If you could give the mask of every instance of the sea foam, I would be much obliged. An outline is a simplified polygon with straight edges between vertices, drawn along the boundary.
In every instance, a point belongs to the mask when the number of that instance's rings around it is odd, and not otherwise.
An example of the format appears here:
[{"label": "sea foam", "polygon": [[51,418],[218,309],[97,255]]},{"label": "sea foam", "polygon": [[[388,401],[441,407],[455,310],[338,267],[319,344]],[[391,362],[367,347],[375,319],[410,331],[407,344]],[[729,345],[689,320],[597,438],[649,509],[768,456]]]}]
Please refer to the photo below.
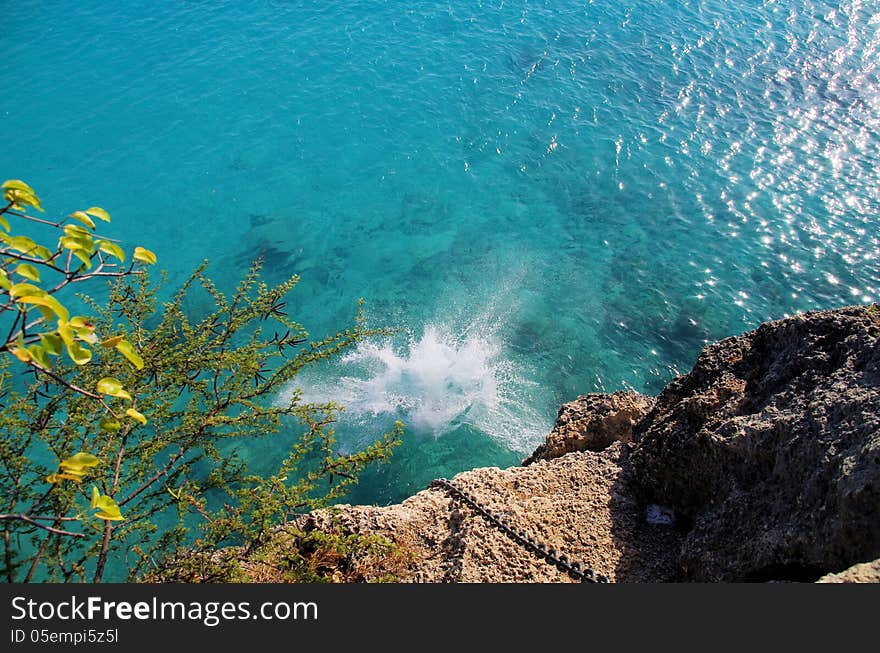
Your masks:
[{"label": "sea foam", "polygon": [[295,387],[300,388],[303,402],[331,400],[346,407],[340,418],[343,422],[366,425],[375,423],[376,418],[401,419],[409,429],[420,435],[439,437],[466,424],[519,452],[528,451],[547,429],[539,415],[529,406],[529,391],[535,384],[529,381],[504,354],[502,343],[496,333],[472,327],[463,334],[457,335],[443,326],[428,324],[418,337],[411,335],[403,346],[389,340],[364,342],[325,371],[306,375],[302,382],[287,389],[283,398],[289,397]]}]

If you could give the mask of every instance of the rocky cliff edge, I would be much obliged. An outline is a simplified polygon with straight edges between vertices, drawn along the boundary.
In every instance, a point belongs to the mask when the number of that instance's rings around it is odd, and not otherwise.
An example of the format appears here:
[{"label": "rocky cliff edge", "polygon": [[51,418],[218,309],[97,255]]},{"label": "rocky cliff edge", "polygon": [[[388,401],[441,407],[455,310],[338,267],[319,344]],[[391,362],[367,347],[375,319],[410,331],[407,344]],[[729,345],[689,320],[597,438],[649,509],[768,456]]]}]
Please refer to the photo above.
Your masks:
[{"label": "rocky cliff edge", "polygon": [[[880,548],[880,309],[875,305],[809,313],[761,325],[757,330],[705,347],[691,372],[674,380],[655,399],[634,393],[588,394],[562,407],[555,428],[521,468],[470,470],[451,479],[496,515],[569,558],[617,582],[672,581],[876,581]],[[366,580],[391,571],[395,580],[422,582],[573,582],[568,576],[527,550],[467,505],[432,487],[392,507],[348,506],[313,513],[277,532],[282,539],[294,530],[333,529],[385,537],[405,552],[388,571],[382,561],[351,559],[347,564],[364,566]],[[259,562],[248,568],[259,579]]]}]

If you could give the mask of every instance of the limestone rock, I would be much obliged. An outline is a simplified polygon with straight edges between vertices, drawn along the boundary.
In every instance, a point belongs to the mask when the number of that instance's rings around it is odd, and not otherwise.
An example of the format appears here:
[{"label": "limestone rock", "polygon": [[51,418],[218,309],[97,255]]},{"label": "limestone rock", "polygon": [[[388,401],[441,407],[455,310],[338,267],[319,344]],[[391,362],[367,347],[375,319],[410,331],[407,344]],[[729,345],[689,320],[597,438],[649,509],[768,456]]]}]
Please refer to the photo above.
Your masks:
[{"label": "limestone rock", "polygon": [[[834,581],[879,580],[880,560],[880,308],[871,306],[810,313],[762,325],[754,331],[707,346],[690,373],[671,382],[655,400],[637,394],[587,395],[562,407],[554,431],[523,467],[477,469],[459,474],[453,481],[533,537],[615,581]],[[344,528],[347,532],[384,535],[409,554],[404,564],[389,570],[372,561],[355,561],[366,580],[392,573],[397,580],[415,582],[570,582],[569,578],[502,534],[471,509],[432,488],[390,507],[342,506],[304,516],[310,528]],[[258,560],[250,568],[253,581],[263,578]]]},{"label": "limestone rock", "polygon": [[615,441],[631,442],[633,427],[653,406],[654,399],[638,393],[621,391],[610,394],[597,393],[584,395],[571,402],[565,404],[560,408],[556,422],[545,443],[541,445],[527,458],[523,461],[523,465],[528,465],[539,460],[549,460],[574,451],[602,451]]},{"label": "limestone rock", "polygon": [[842,570],[859,561],[880,557],[880,313],[875,306],[809,313],[762,325],[756,330],[706,347],[690,373],[673,381],[660,394],[651,412],[637,426],[634,433],[638,446],[632,457],[644,500],[669,506],[692,525],[684,541],[681,562],[684,578],[701,581],[772,580],[814,580],[826,572]]},{"label": "limestone rock", "polygon": [[[507,469],[481,468],[459,474],[452,481],[475,496],[488,509],[502,513],[512,524],[581,564],[618,582],[666,581],[675,579],[680,536],[671,526],[648,524],[643,507],[636,499],[628,444],[616,443],[601,453],[573,453],[545,463]],[[341,505],[330,511],[311,512],[309,528],[328,529],[332,523],[348,532],[383,536],[398,544],[411,558],[406,566],[395,570],[396,579],[403,582],[573,582],[568,576],[536,557],[496,529],[474,511],[451,498],[442,490],[432,488],[418,493],[399,504],[383,507]]]},{"label": "limestone rock", "polygon": [[843,571],[835,574],[829,574],[819,579],[818,583],[880,583],[880,559],[855,565]]}]

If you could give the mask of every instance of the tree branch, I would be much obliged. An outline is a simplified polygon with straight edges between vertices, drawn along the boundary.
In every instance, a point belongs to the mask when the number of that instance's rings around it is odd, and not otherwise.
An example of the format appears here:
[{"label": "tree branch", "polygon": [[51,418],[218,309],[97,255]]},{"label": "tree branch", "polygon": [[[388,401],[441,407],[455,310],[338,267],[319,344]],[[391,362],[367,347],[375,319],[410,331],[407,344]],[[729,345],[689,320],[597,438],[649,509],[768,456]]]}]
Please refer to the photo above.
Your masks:
[{"label": "tree branch", "polygon": [[24,514],[0,514],[0,520],[20,520],[57,535],[67,536],[81,538],[86,536],[82,533],[67,531],[39,523],[36,519],[44,519],[55,520],[58,518],[52,517],[45,517],[33,518]]}]

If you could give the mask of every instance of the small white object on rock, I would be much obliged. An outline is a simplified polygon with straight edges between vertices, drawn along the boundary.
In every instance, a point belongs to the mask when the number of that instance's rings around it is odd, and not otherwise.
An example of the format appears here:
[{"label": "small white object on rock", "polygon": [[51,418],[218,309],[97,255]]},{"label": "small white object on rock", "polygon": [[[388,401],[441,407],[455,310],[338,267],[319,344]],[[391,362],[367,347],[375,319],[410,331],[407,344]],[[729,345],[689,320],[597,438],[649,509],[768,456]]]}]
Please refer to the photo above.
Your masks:
[{"label": "small white object on rock", "polygon": [[672,508],[670,508],[656,504],[651,504],[647,506],[646,513],[646,520],[648,524],[663,525],[673,525],[675,521],[674,512]]}]

